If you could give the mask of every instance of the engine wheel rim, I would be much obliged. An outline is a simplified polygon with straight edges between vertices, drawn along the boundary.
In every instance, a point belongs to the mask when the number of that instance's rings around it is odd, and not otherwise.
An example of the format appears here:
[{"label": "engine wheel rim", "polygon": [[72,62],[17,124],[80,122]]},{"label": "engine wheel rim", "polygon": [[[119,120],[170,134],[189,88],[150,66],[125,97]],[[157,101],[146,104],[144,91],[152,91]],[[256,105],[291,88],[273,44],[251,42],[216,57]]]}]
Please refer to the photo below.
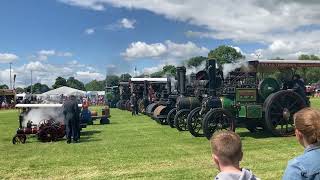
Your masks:
[{"label": "engine wheel rim", "polygon": [[174,118],[176,114],[176,110],[174,109],[172,109],[168,114],[167,121],[170,127],[173,128],[174,128]]},{"label": "engine wheel rim", "polygon": [[215,109],[209,117],[205,117],[207,118],[206,126],[204,130],[203,128],[204,133],[209,140],[215,132],[222,131],[234,131],[235,124],[234,119],[232,115],[230,115],[222,109],[217,109],[216,111]]},{"label": "engine wheel rim", "polygon": [[272,128],[273,134],[283,136],[289,136],[294,135],[294,125],[293,116],[296,112],[305,107],[305,103],[302,98],[299,97],[301,96],[297,96],[292,92],[283,92],[274,98],[270,103],[268,111],[268,120],[271,124],[270,128]]},{"label": "engine wheel rim", "polygon": [[178,127],[183,131],[187,130],[187,124],[186,119],[187,121],[187,116],[186,112],[183,112],[183,114],[182,112],[178,118]]},{"label": "engine wheel rim", "polygon": [[199,112],[196,112],[193,117],[192,116],[191,123],[192,131],[198,135],[203,135],[203,131],[202,124],[203,118],[200,114]]}]

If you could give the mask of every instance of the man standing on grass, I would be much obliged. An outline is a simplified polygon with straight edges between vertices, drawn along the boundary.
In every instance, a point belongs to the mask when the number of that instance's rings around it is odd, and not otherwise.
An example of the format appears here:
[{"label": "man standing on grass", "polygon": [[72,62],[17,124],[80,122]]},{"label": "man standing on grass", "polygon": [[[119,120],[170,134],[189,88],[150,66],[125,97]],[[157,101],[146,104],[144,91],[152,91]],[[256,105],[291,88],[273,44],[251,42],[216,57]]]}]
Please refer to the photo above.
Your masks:
[{"label": "man standing on grass", "polygon": [[71,97],[68,100],[67,99],[63,105],[63,111],[65,123],[66,132],[67,142],[68,144],[71,143],[71,138],[73,138],[73,140],[76,144],[77,143],[79,142],[80,134],[80,120],[79,116],[80,110],[75,96],[69,96]]},{"label": "man standing on grass", "polygon": [[135,93],[133,93],[130,98],[130,103],[132,110],[132,115],[138,115],[138,107],[137,98]]}]

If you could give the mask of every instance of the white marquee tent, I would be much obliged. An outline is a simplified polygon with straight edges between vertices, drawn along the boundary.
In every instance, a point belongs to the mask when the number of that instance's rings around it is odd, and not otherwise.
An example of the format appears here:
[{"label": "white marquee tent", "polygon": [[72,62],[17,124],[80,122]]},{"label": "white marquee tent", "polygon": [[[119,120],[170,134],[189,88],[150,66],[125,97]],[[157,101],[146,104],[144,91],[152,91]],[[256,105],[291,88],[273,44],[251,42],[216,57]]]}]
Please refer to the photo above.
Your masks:
[{"label": "white marquee tent", "polygon": [[44,93],[40,95],[43,96],[58,96],[62,95],[67,96],[75,95],[76,96],[85,96],[87,92],[76,89],[64,86],[56,89],[54,89],[52,90]]}]

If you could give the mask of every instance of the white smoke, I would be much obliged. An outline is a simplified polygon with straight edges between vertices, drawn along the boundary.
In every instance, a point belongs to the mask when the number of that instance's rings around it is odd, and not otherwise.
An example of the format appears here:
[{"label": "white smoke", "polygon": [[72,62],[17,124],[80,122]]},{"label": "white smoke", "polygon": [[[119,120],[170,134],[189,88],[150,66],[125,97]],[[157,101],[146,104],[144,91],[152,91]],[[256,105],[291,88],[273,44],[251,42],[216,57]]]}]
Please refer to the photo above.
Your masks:
[{"label": "white smoke", "polygon": [[248,63],[249,62],[245,59],[241,59],[237,61],[237,62],[225,64],[222,65],[223,69],[223,76],[225,77],[232,71],[238,68],[243,67],[247,67]]},{"label": "white smoke", "polygon": [[46,120],[48,120],[52,119],[57,122],[64,123],[64,117],[63,113],[62,108],[39,108],[35,109],[31,109],[28,113],[26,116],[25,114],[22,125],[24,127],[26,127],[28,121],[32,121],[32,124],[36,124],[37,126],[41,121]]},{"label": "white smoke", "polygon": [[193,73],[195,74],[199,72],[200,71],[204,70],[206,67],[206,61],[203,61],[199,66],[195,67],[191,66],[193,67],[187,67],[186,70],[186,74],[187,76]]}]

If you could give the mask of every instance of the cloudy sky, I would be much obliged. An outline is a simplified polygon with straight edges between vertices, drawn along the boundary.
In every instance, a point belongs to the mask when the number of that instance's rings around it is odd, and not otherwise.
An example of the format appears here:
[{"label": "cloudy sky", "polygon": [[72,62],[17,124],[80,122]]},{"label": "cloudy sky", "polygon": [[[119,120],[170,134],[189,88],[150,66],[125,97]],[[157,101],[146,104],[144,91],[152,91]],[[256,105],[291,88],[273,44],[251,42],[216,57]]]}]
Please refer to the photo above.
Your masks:
[{"label": "cloudy sky", "polygon": [[0,5],[0,84],[9,84],[9,63],[12,62],[13,73],[17,75],[17,86],[30,85],[30,74],[33,70],[33,81],[51,85],[57,76],[67,77],[72,76],[85,82],[95,79],[100,80],[109,74],[133,73],[135,66],[139,72],[149,73],[157,70],[167,64],[181,65],[182,61],[191,57],[201,55],[206,56],[209,51],[223,44],[235,47],[250,59],[259,57],[264,59],[278,56],[284,58],[296,59],[299,54],[304,53],[320,55],[320,1],[316,0],[301,1],[295,0],[229,0],[87,0],[49,0],[45,1],[33,0],[1,0]]}]

